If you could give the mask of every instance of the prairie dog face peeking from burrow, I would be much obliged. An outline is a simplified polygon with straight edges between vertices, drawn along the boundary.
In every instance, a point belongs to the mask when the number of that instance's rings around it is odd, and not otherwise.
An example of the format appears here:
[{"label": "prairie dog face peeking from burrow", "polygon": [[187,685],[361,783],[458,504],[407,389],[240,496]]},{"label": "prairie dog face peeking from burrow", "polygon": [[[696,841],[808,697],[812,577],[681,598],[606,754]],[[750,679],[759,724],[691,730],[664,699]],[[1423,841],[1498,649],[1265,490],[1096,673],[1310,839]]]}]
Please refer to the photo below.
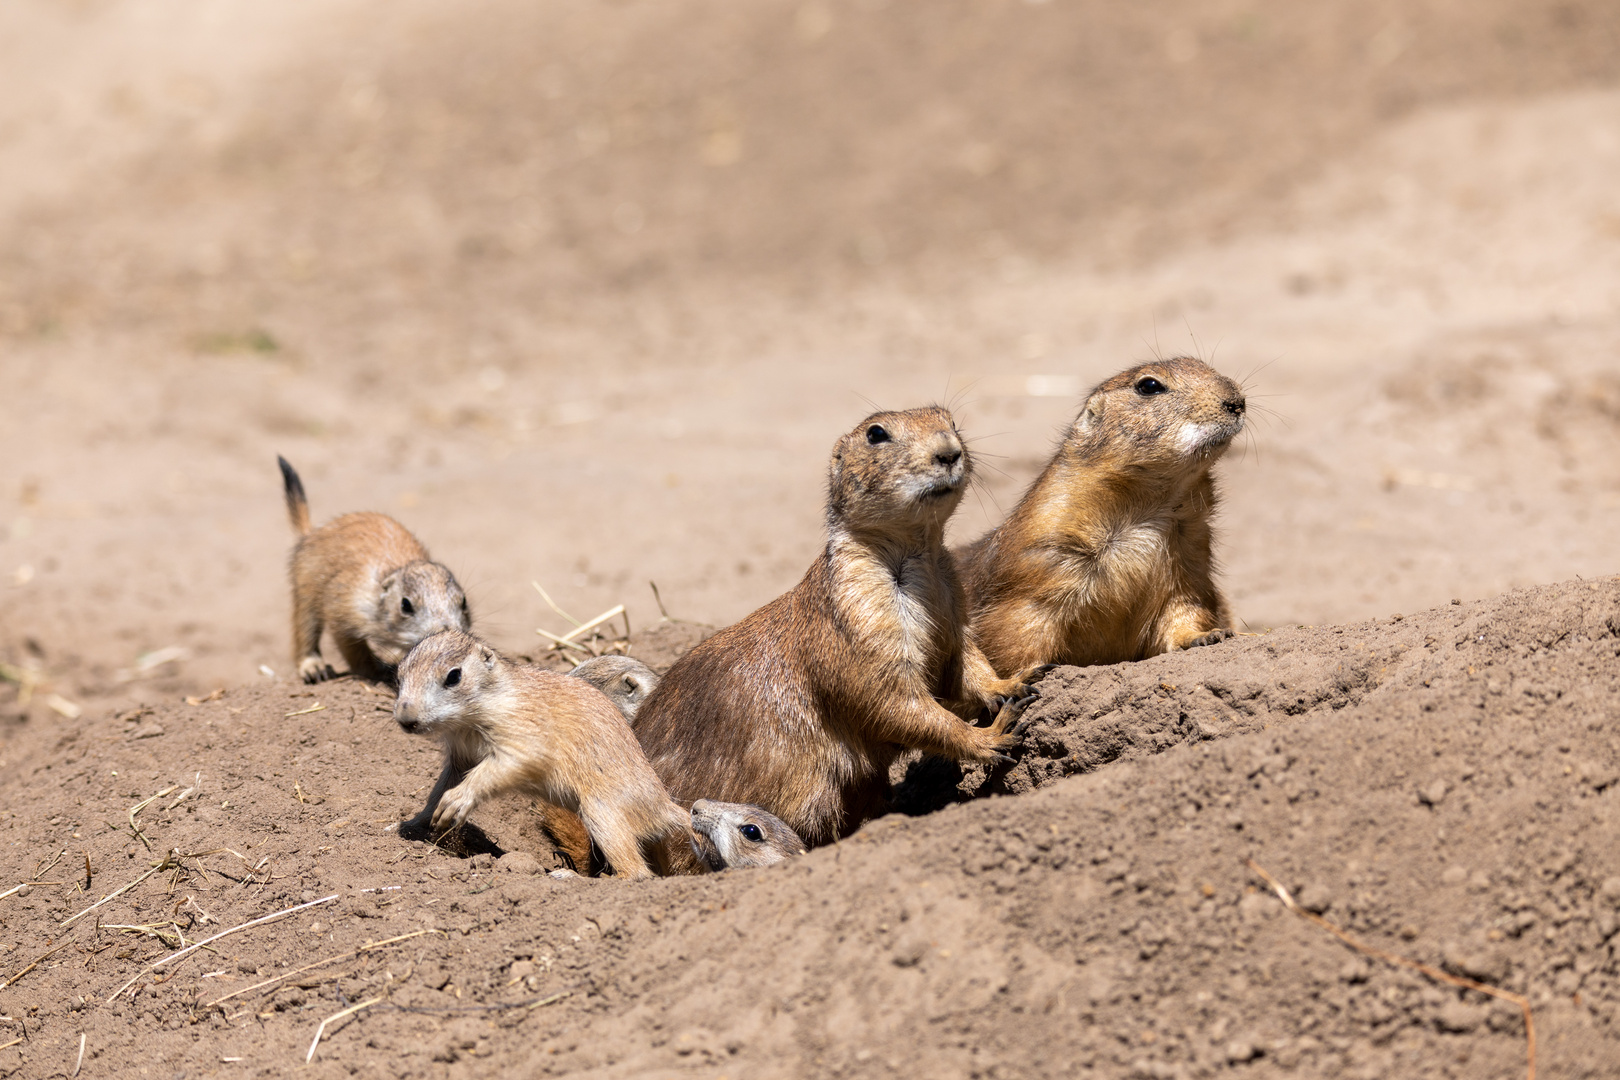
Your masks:
[{"label": "prairie dog face peeking from burrow", "polygon": [[568,675],[588,682],[594,686],[619,708],[627,720],[633,720],[640,705],[659,683],[659,676],[645,664],[628,656],[616,655],[606,655],[590,659],[576,666]]},{"label": "prairie dog face peeking from burrow", "polygon": [[728,868],[772,865],[805,853],[806,847],[801,838],[782,820],[754,805],[698,800],[692,804],[691,814],[694,832],[701,838],[698,845],[701,856],[713,872]]}]

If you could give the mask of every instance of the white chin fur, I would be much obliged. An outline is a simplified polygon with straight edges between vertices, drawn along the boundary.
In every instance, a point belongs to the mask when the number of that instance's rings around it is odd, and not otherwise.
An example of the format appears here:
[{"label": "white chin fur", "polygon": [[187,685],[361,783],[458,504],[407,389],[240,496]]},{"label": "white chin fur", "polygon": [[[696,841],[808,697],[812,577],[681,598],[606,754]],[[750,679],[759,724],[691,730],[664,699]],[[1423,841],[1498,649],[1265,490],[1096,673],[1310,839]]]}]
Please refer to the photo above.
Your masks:
[{"label": "white chin fur", "polygon": [[1214,432],[1210,429],[1214,426],[1191,422],[1183,423],[1177,436],[1178,449],[1184,453],[1190,453],[1200,448]]}]

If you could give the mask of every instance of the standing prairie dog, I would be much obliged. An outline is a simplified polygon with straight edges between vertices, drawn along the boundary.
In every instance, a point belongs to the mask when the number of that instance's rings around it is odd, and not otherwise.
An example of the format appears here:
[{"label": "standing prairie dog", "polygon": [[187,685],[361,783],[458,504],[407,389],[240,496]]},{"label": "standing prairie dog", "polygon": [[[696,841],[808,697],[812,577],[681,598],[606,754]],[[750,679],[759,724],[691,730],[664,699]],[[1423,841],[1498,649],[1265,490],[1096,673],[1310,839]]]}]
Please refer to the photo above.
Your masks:
[{"label": "standing prairie dog", "polygon": [[575,666],[569,675],[584,680],[597,688],[617,706],[628,721],[633,721],[639,706],[657,685],[660,679],[652,669],[640,661],[627,656],[610,654],[593,658]]},{"label": "standing prairie dog", "polygon": [[619,877],[650,877],[643,846],[671,841],[685,848],[693,845],[689,815],[672,801],[647,761],[619,710],[586,681],[507,661],[488,646],[465,632],[450,630],[431,636],[412,649],[401,666],[394,718],[407,733],[426,733],[443,743],[446,763],[422,811],[400,828],[402,833],[459,826],[478,803],[507,792],[522,792],[575,813]]},{"label": "standing prairie dog", "polygon": [[1178,358],[1141,365],[1115,375],[1094,389],[1049,463],[1002,525],[957,553],[972,603],[972,631],[997,671],[1015,671],[1037,662],[1085,665],[1132,661],[1178,649],[1215,643],[1233,635],[1231,610],[1214,580],[1211,519],[1218,500],[1210,469],[1243,427],[1246,403],[1242,388],[1198,359]]},{"label": "standing prairie dog", "polygon": [[[971,461],[945,408],[874,413],[839,441],[830,461],[827,546],[796,588],[697,645],[672,667],[640,708],[633,727],[650,761],[674,797],[685,804],[700,798],[754,804],[781,818],[812,846],[847,834],[887,802],[889,764],[907,747],[966,761],[995,761],[1018,741],[1020,715],[1032,696],[1028,677],[999,680],[966,631],[966,601],[942,533],[971,476]],[[998,712],[989,727],[972,727],[951,709],[973,716],[992,705]]]},{"label": "standing prairie dog", "polygon": [[292,627],[294,662],[305,683],[319,682],[336,674],[319,653],[322,629],[329,630],[354,676],[386,680],[416,642],[445,629],[470,630],[470,615],[465,594],[448,568],[431,560],[422,544],[398,522],[383,514],[366,512],[345,514],[312,531],[307,500],[299,475],[285,459],[278,456],[289,517],[299,538],[289,561],[293,596]]},{"label": "standing prairie dog", "polygon": [[712,873],[725,869],[772,865],[806,853],[805,843],[785,822],[757,806],[699,799],[691,806],[691,818],[701,858]]}]

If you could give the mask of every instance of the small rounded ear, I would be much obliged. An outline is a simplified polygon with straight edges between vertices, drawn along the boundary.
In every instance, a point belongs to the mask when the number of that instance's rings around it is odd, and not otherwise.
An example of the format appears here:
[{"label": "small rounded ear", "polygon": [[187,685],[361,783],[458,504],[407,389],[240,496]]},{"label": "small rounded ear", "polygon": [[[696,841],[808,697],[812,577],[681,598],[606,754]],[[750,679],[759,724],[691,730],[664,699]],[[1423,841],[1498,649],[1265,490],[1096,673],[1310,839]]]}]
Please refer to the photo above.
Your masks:
[{"label": "small rounded ear", "polygon": [[484,665],[487,670],[493,670],[495,663],[495,655],[489,648],[480,648],[481,655]]},{"label": "small rounded ear", "polygon": [[1101,418],[1101,403],[1093,399],[1087,401],[1080,414],[1076,419],[1073,429],[1076,434],[1088,434],[1096,428]]},{"label": "small rounded ear", "polygon": [[397,569],[388,573],[380,580],[379,584],[382,591],[386,594],[395,588],[399,584],[401,573]]}]

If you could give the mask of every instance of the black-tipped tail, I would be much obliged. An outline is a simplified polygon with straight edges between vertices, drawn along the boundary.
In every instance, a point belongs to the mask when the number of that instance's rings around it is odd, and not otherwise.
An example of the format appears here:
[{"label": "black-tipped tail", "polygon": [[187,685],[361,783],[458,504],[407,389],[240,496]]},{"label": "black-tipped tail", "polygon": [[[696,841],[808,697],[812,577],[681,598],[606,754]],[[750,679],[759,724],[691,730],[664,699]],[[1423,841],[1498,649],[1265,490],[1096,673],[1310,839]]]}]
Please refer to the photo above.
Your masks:
[{"label": "black-tipped tail", "polygon": [[286,502],[290,520],[296,532],[302,535],[308,535],[311,530],[307,498],[300,478],[295,470],[285,458],[278,455],[277,460],[283,477]]}]

